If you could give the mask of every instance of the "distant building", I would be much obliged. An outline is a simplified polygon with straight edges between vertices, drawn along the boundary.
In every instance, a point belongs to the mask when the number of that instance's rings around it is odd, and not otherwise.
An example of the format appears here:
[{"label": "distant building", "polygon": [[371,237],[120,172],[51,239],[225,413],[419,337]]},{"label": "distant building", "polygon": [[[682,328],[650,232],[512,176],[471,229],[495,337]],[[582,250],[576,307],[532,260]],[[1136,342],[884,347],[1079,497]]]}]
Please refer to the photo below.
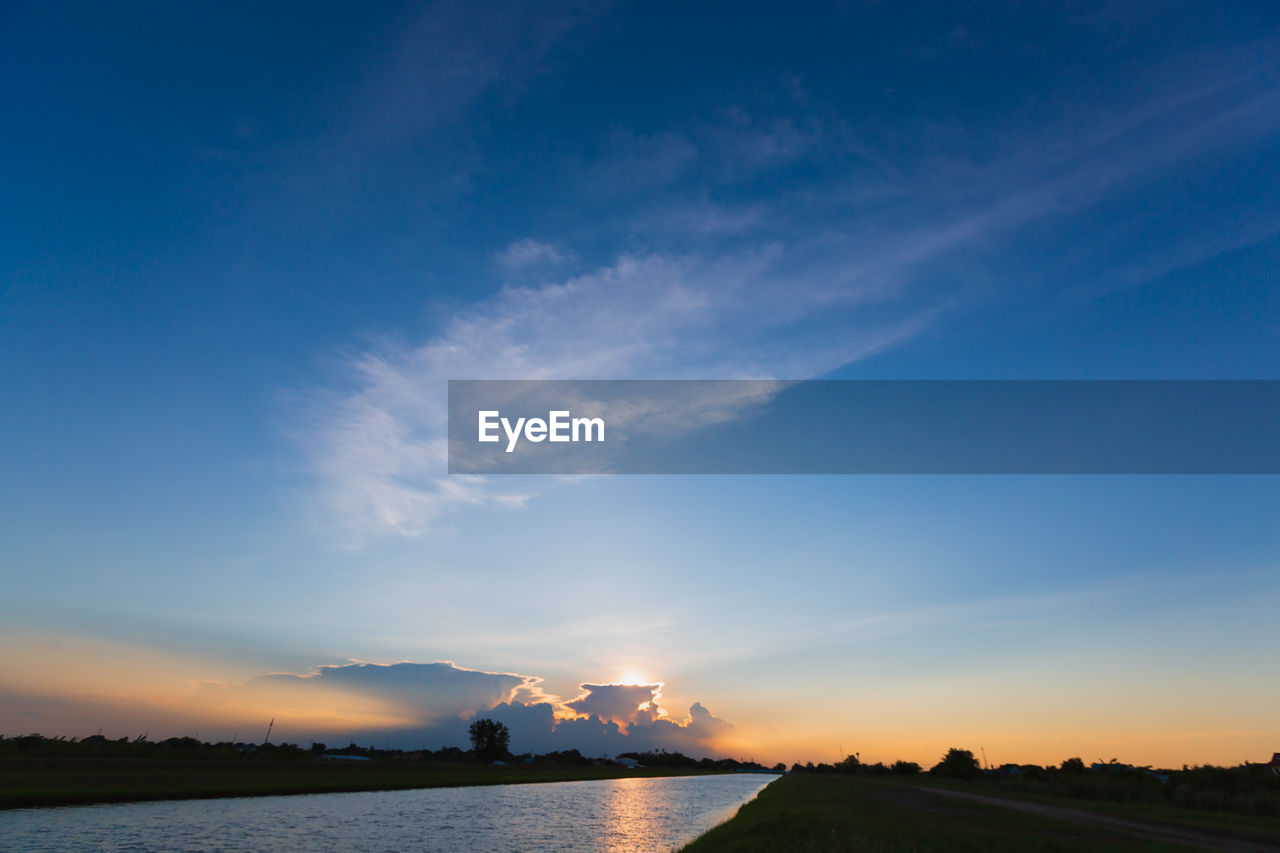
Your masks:
[{"label": "distant building", "polygon": [[615,763],[628,768],[635,768],[642,767],[638,760],[631,758],[618,757],[614,759]]}]

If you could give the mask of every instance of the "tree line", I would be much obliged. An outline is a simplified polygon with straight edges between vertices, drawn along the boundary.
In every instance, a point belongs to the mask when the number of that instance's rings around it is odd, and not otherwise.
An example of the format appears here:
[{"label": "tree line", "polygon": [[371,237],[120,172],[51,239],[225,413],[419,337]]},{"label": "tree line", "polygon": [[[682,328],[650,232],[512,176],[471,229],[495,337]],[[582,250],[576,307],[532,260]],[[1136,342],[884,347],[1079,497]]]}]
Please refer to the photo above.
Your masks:
[{"label": "tree line", "polygon": [[[953,780],[965,780],[981,787],[1075,799],[1110,802],[1164,804],[1187,808],[1261,816],[1280,816],[1280,776],[1266,765],[1246,764],[1235,767],[1203,766],[1161,769],[1123,764],[1114,758],[1086,765],[1081,757],[1068,758],[1055,767],[1026,764],[1006,764],[993,768],[983,768],[970,749],[951,748],[927,772],[930,777]],[[792,773],[829,773],[879,777],[920,775],[926,772],[918,763],[906,761],[866,764],[853,754],[834,764],[795,764]]]},{"label": "tree line", "polygon": [[[969,749],[951,748],[927,771],[929,777],[966,781],[976,786],[1084,800],[1161,804],[1213,811],[1280,817],[1280,776],[1263,764],[1232,767],[1202,766],[1165,770],[1131,766],[1113,759],[1088,765],[1077,756],[1056,765],[1007,764],[985,769]],[[315,760],[327,754],[371,759],[455,762],[525,761],[581,765],[607,763],[607,759],[591,758],[574,749],[538,754],[512,755],[510,730],[502,723],[479,718],[470,725],[471,750],[447,745],[438,750],[403,750],[351,744],[335,748],[317,742],[305,747],[291,743],[205,742],[193,737],[175,737],[152,741],[145,736],[111,739],[98,735],[84,738],[48,737],[37,734],[0,738],[0,757],[59,757],[284,760]],[[754,761],[689,757],[679,752],[655,751],[621,753],[618,757],[652,767],[674,767],[726,772],[743,770],[785,772],[783,763],[768,768]],[[864,763],[855,754],[835,763],[794,764],[789,772],[845,774],[874,777],[912,777],[927,774],[923,767],[911,761]]]}]

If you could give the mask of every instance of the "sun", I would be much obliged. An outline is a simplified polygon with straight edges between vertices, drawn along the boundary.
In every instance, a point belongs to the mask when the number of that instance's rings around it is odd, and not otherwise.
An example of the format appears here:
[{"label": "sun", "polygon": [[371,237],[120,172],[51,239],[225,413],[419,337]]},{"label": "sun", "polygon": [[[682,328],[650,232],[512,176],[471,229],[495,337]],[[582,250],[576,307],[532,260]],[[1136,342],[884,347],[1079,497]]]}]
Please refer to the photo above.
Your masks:
[{"label": "sun", "polygon": [[630,669],[624,671],[615,681],[616,684],[625,685],[645,685],[653,683],[652,681],[639,671],[634,669]]}]

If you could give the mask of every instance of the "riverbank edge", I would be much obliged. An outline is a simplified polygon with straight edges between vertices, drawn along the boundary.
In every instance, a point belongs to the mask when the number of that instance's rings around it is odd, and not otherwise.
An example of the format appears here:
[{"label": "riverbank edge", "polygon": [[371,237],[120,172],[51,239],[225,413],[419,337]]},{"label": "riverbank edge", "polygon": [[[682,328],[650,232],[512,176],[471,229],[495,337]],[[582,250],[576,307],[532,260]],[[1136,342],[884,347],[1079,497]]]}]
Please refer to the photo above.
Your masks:
[{"label": "riverbank edge", "polygon": [[[796,840],[787,837],[787,828],[794,829],[796,798],[796,792],[787,787],[791,778],[795,784],[822,784],[824,780],[858,785],[864,789],[880,789],[908,791],[939,797],[955,792],[967,793],[965,785],[924,779],[915,781],[855,779],[841,776],[814,776],[806,773],[798,778],[783,776],[763,788],[731,817],[709,829],[680,849],[678,853],[708,853],[719,850],[771,850],[792,849],[785,844]],[[1215,842],[1240,845],[1240,849],[1273,848],[1280,840],[1280,830],[1261,819],[1252,825],[1242,822],[1238,815],[1194,811],[1189,816],[1167,811],[1128,809],[1129,804],[1109,803],[1044,796],[1010,797],[1007,804],[1033,803],[1081,811],[1100,818],[1116,818],[1146,824],[1149,828],[1171,833],[1210,834]],[[802,819],[805,824],[837,824],[836,814],[824,810],[840,804],[818,803],[816,798],[804,798],[809,811]],[[980,806],[1001,812],[1003,805],[993,801]],[[971,792],[981,795],[989,792],[976,789]],[[1059,820],[1053,816],[1043,816],[1050,820]],[[802,845],[794,849],[811,849]],[[1134,843],[1143,842],[1139,835]]]},{"label": "riverbank edge", "polygon": [[[221,778],[211,787],[202,771],[208,771],[215,762],[193,760],[176,769],[170,760],[164,770],[179,772],[186,780],[120,785],[87,784],[83,787],[51,789],[49,778],[31,778],[28,785],[14,785],[11,777],[0,788],[0,811],[23,809],[160,801],[214,799],[422,789],[686,776],[732,775],[724,772],[692,768],[543,765],[474,765],[407,767],[401,762],[371,762],[360,767],[341,768],[340,772],[377,774],[371,777],[326,778],[321,780],[250,778],[250,774],[268,774],[281,770],[298,771],[292,762],[228,763],[241,778]],[[22,767],[13,765],[25,759],[11,759],[2,762],[5,778],[16,772],[20,779]],[[104,760],[118,774],[122,761]],[[140,766],[134,770],[153,770],[161,768]],[[317,770],[330,771],[328,766],[314,765]],[[82,766],[79,771],[93,771],[93,766]],[[138,766],[153,761],[139,758]],[[229,766],[215,768],[225,774]],[[416,770],[425,774],[413,779]]]}]

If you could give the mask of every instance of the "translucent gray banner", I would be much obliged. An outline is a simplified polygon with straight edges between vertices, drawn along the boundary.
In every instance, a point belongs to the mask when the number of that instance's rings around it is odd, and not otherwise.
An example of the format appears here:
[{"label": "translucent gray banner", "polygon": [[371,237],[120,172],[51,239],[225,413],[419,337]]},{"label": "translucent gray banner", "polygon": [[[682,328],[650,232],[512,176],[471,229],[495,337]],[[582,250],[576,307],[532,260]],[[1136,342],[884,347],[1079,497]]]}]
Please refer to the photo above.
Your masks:
[{"label": "translucent gray banner", "polygon": [[1038,381],[506,380],[450,380],[448,465],[451,474],[1275,474],[1280,472],[1280,381]]}]

